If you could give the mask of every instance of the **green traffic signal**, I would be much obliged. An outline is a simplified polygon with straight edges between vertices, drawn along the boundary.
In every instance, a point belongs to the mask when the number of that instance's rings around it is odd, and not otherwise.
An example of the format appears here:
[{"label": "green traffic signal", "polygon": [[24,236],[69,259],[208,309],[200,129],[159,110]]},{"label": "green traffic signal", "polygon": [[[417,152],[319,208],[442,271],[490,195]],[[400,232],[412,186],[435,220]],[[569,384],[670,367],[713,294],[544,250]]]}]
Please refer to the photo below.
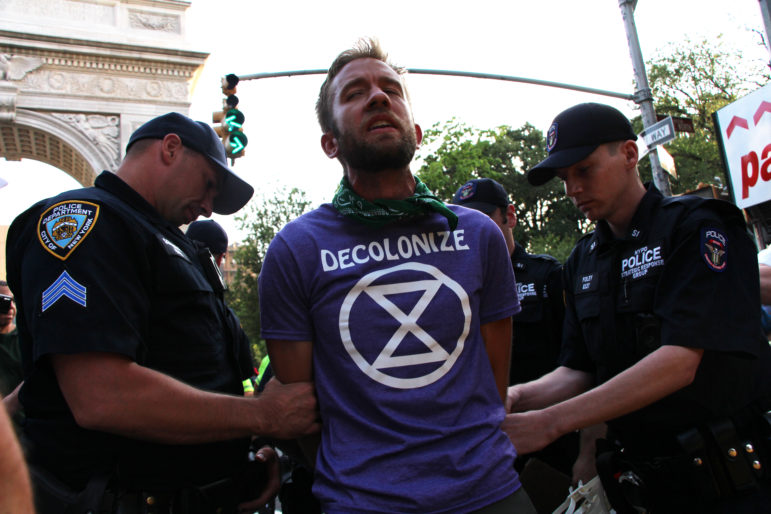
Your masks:
[{"label": "green traffic signal", "polygon": [[222,123],[227,127],[228,132],[240,131],[244,122],[245,117],[241,111],[237,109],[229,109],[226,113]]},{"label": "green traffic signal", "polygon": [[241,154],[248,143],[248,140],[245,134],[239,130],[230,133],[228,137],[228,144],[229,148],[226,148],[228,156],[233,157],[237,157]]}]

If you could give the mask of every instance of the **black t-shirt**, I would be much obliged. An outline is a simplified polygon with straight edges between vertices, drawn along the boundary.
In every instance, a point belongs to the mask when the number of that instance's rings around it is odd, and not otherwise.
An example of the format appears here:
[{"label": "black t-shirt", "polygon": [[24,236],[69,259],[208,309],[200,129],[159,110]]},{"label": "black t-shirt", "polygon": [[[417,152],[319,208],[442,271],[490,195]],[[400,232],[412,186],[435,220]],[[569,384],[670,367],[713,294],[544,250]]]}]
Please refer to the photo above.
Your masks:
[{"label": "black t-shirt", "polygon": [[595,231],[580,240],[565,265],[566,316],[560,361],[565,366],[593,373],[599,384],[606,381],[633,365],[663,344],[705,349],[703,359],[692,384],[645,408],[611,421],[608,426],[628,441],[664,439],[716,417],[735,414],[758,398],[769,395],[768,380],[763,379],[771,362],[771,352],[759,325],[759,282],[755,247],[746,232],[740,211],[726,202],[694,198],[665,199],[650,185],[622,239],[615,238],[602,220]]},{"label": "black t-shirt", "polygon": [[147,488],[167,488],[177,484],[206,483],[226,476],[246,457],[248,440],[196,445],[165,445],[130,439],[106,433],[88,431],[77,426],[57,384],[48,355],[88,352],[113,352],[203,390],[243,395],[241,379],[251,363],[239,363],[238,343],[228,311],[222,299],[222,286],[208,268],[209,252],[204,255],[175,227],[166,222],[144,199],[113,173],[105,172],[98,177],[94,187],[68,192],[34,205],[14,221],[8,233],[8,280],[16,296],[19,313],[17,317],[26,378],[20,397],[28,418],[25,430],[32,444],[30,459],[77,488],[98,471],[117,469],[125,481]]}]

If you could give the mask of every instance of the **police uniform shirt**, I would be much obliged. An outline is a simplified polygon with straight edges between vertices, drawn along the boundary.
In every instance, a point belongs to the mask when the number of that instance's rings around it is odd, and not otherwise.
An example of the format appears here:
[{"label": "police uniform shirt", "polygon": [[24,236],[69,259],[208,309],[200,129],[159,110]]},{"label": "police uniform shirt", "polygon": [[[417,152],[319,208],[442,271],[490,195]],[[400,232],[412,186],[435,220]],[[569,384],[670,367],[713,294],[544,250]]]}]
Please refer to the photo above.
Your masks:
[{"label": "police uniform shirt", "polygon": [[520,245],[516,244],[511,259],[516,279],[518,296],[522,308],[521,312],[513,316],[513,340],[510,379],[511,384],[523,383],[539,378],[557,367],[561,342],[564,305],[561,274],[562,267],[558,260],[548,255],[529,254]]},{"label": "police uniform shirt", "polygon": [[689,197],[664,199],[654,186],[649,186],[623,238],[615,239],[604,221],[599,222],[596,230],[579,241],[565,266],[566,312],[561,363],[571,368],[594,373],[600,384],[628,368],[662,345],[672,345],[705,349],[702,361],[692,384],[647,407],[610,422],[610,427],[630,440],[652,439],[656,434],[674,434],[717,416],[735,414],[760,395],[768,395],[768,381],[757,378],[770,359],[769,346],[761,332],[759,318],[759,284],[754,245],[746,233],[740,211],[726,202]]},{"label": "police uniform shirt", "polygon": [[48,357],[53,354],[92,352],[116,353],[203,390],[242,395],[243,390],[231,320],[221,297],[221,285],[205,273],[205,258],[200,258],[194,245],[178,229],[162,219],[155,209],[117,176],[106,171],[97,178],[95,187],[72,191],[38,203],[14,220],[8,235],[8,277],[19,307],[18,324],[27,380],[20,396],[28,417],[26,431],[32,443],[31,461],[48,469],[77,488],[97,471],[114,469],[116,461],[124,479],[142,481],[141,487],[167,487],[170,480],[199,485],[220,478],[246,456],[248,440],[196,445],[161,445],[78,428],[59,388]]}]

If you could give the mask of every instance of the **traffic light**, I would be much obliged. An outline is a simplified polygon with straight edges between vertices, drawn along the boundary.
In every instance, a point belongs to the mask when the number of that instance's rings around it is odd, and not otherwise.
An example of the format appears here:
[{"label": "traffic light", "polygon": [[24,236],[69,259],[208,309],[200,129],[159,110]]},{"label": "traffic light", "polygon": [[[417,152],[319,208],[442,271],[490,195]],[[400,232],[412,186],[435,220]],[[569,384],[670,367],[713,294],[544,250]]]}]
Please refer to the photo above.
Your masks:
[{"label": "traffic light", "polygon": [[244,149],[248,142],[248,140],[242,129],[245,118],[244,114],[237,108],[239,100],[235,93],[239,78],[234,74],[229,74],[221,78],[221,85],[222,91],[225,96],[223,103],[223,109],[213,113],[212,119],[214,123],[218,123],[221,125],[215,127],[215,131],[222,139],[227,156],[231,158],[231,165],[235,159],[244,155]]},{"label": "traffic light", "polygon": [[236,87],[239,81],[239,77],[234,74],[229,74],[224,76],[221,80],[222,90],[223,94],[227,96],[231,95],[235,95],[236,91]]}]

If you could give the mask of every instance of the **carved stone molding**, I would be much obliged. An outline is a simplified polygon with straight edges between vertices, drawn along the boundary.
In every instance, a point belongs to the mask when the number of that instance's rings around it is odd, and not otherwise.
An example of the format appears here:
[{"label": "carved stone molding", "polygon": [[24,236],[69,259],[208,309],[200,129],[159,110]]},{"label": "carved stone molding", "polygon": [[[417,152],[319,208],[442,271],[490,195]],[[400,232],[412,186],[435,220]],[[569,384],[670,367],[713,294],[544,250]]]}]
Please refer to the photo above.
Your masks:
[{"label": "carved stone molding", "polygon": [[83,134],[107,156],[108,156],[113,169],[117,168],[120,158],[120,132],[119,125],[120,117],[81,113],[73,114],[52,113],[50,114],[71,126]]},{"label": "carved stone molding", "polygon": [[14,83],[3,80],[0,83],[0,122],[6,122],[15,120],[16,108],[16,103],[18,95],[18,88]]},{"label": "carved stone molding", "polygon": [[129,24],[131,28],[134,28],[181,34],[181,21],[179,16],[173,15],[167,15],[135,10],[129,10]]},{"label": "carved stone molding", "polygon": [[43,65],[43,60],[38,57],[33,57],[14,55],[4,53],[0,53],[0,80],[5,81],[11,80],[16,81],[20,80],[29,72],[38,68]]},{"label": "carved stone molding", "polygon": [[22,82],[23,90],[31,92],[47,92],[68,95],[99,97],[113,99],[118,98],[144,100],[158,102],[184,102],[188,100],[188,82],[178,80],[155,80],[88,73],[75,73],[70,71],[42,70],[27,75]]},{"label": "carved stone molding", "polygon": [[74,0],[1,0],[0,5],[0,13],[18,13],[26,16],[52,18],[77,21],[86,19],[95,23],[108,24],[114,23],[114,9],[111,5]]}]

